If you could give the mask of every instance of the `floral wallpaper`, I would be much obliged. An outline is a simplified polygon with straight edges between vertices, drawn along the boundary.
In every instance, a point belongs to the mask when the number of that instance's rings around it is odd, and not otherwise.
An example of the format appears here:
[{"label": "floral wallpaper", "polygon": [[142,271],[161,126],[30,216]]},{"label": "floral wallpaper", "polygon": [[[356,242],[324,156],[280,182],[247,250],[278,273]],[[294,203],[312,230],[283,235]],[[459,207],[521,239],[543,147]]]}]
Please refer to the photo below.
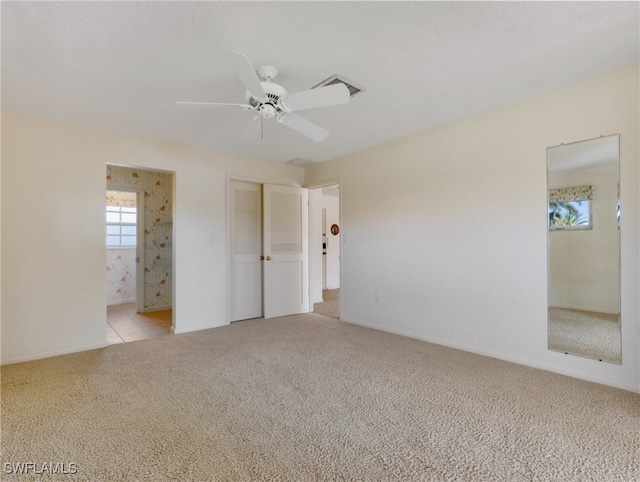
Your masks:
[{"label": "floral wallpaper", "polygon": [[[172,174],[118,166],[108,165],[106,175],[107,189],[116,190],[120,188],[133,188],[142,189],[144,193],[144,267],[144,309],[151,311],[171,308],[172,304],[172,224]],[[135,273],[135,267],[130,272]],[[117,279],[122,279],[124,275]]]},{"label": "floral wallpaper", "polygon": [[131,302],[135,302],[136,274],[136,265],[135,260],[136,256],[136,252],[135,248],[126,248],[122,249],[114,248],[107,248],[107,304],[111,305]]}]

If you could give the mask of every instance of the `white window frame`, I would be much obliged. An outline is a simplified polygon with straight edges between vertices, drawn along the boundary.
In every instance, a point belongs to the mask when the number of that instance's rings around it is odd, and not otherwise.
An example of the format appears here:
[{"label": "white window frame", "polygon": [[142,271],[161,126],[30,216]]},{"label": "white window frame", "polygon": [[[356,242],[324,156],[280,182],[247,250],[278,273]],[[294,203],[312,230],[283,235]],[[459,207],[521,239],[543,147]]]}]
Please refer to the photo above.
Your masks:
[{"label": "white window frame", "polygon": [[[111,222],[107,221],[106,224],[107,228],[110,226],[115,226],[119,227],[119,234],[112,234],[106,233],[106,238],[105,240],[107,248],[112,249],[136,249],[137,245],[138,230],[136,229],[136,233],[133,235],[122,235],[122,227],[135,227],[137,226],[137,222],[130,223],[122,222],[122,214],[135,214],[137,220],[138,216],[138,207],[133,207],[113,206],[107,205],[105,211],[105,220],[108,213],[118,213],[119,222]],[[109,244],[109,238],[117,236],[119,240],[119,244]],[[132,238],[135,242],[132,244],[122,244],[123,238]],[[129,211],[132,209],[136,211]],[[128,211],[122,211],[125,210],[130,210]]]}]

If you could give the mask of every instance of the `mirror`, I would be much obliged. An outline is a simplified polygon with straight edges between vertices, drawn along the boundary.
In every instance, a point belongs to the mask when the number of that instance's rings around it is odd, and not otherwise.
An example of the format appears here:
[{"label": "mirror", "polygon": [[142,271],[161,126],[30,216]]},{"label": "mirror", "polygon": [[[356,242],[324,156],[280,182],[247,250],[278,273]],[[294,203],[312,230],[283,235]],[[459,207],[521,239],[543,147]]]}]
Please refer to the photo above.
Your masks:
[{"label": "mirror", "polygon": [[619,134],[594,139],[551,147],[547,151],[548,183],[548,346],[550,350],[587,357],[621,365],[620,292],[620,235],[619,174]]}]

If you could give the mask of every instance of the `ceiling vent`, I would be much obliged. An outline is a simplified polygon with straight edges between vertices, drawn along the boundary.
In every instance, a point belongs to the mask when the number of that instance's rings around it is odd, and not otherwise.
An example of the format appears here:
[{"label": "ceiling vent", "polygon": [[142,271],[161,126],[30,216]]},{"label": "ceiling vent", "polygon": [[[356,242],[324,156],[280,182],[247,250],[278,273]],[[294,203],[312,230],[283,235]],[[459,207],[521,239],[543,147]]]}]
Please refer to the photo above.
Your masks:
[{"label": "ceiling vent", "polygon": [[302,167],[306,167],[317,164],[317,162],[300,158],[295,158],[285,163],[288,165],[290,165]]},{"label": "ceiling vent", "polygon": [[344,84],[348,88],[351,97],[365,90],[363,89],[364,88],[337,74],[336,74],[314,86],[313,88],[322,87],[333,85],[340,83]]}]

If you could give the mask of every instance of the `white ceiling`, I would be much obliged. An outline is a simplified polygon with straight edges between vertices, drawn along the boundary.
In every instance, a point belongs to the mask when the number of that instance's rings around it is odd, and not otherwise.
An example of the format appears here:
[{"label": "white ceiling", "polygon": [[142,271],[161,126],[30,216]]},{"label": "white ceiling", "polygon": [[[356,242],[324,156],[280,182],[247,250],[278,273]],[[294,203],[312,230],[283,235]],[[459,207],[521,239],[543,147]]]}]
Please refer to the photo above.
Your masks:
[{"label": "white ceiling", "polygon": [[[63,120],[111,131],[155,138],[213,150],[279,162],[295,159],[321,162],[554,89],[639,64],[639,2],[34,2],[2,2],[2,109]],[[305,91],[336,72],[366,88],[347,104],[301,112],[302,116],[332,131],[328,139],[318,144],[272,120],[265,125],[265,139],[251,143],[240,141],[240,134],[253,115],[243,110],[175,105],[176,101],[244,102],[244,88],[219,52],[232,49],[246,54],[256,68],[269,63],[281,71],[276,81],[292,92]]]}]

